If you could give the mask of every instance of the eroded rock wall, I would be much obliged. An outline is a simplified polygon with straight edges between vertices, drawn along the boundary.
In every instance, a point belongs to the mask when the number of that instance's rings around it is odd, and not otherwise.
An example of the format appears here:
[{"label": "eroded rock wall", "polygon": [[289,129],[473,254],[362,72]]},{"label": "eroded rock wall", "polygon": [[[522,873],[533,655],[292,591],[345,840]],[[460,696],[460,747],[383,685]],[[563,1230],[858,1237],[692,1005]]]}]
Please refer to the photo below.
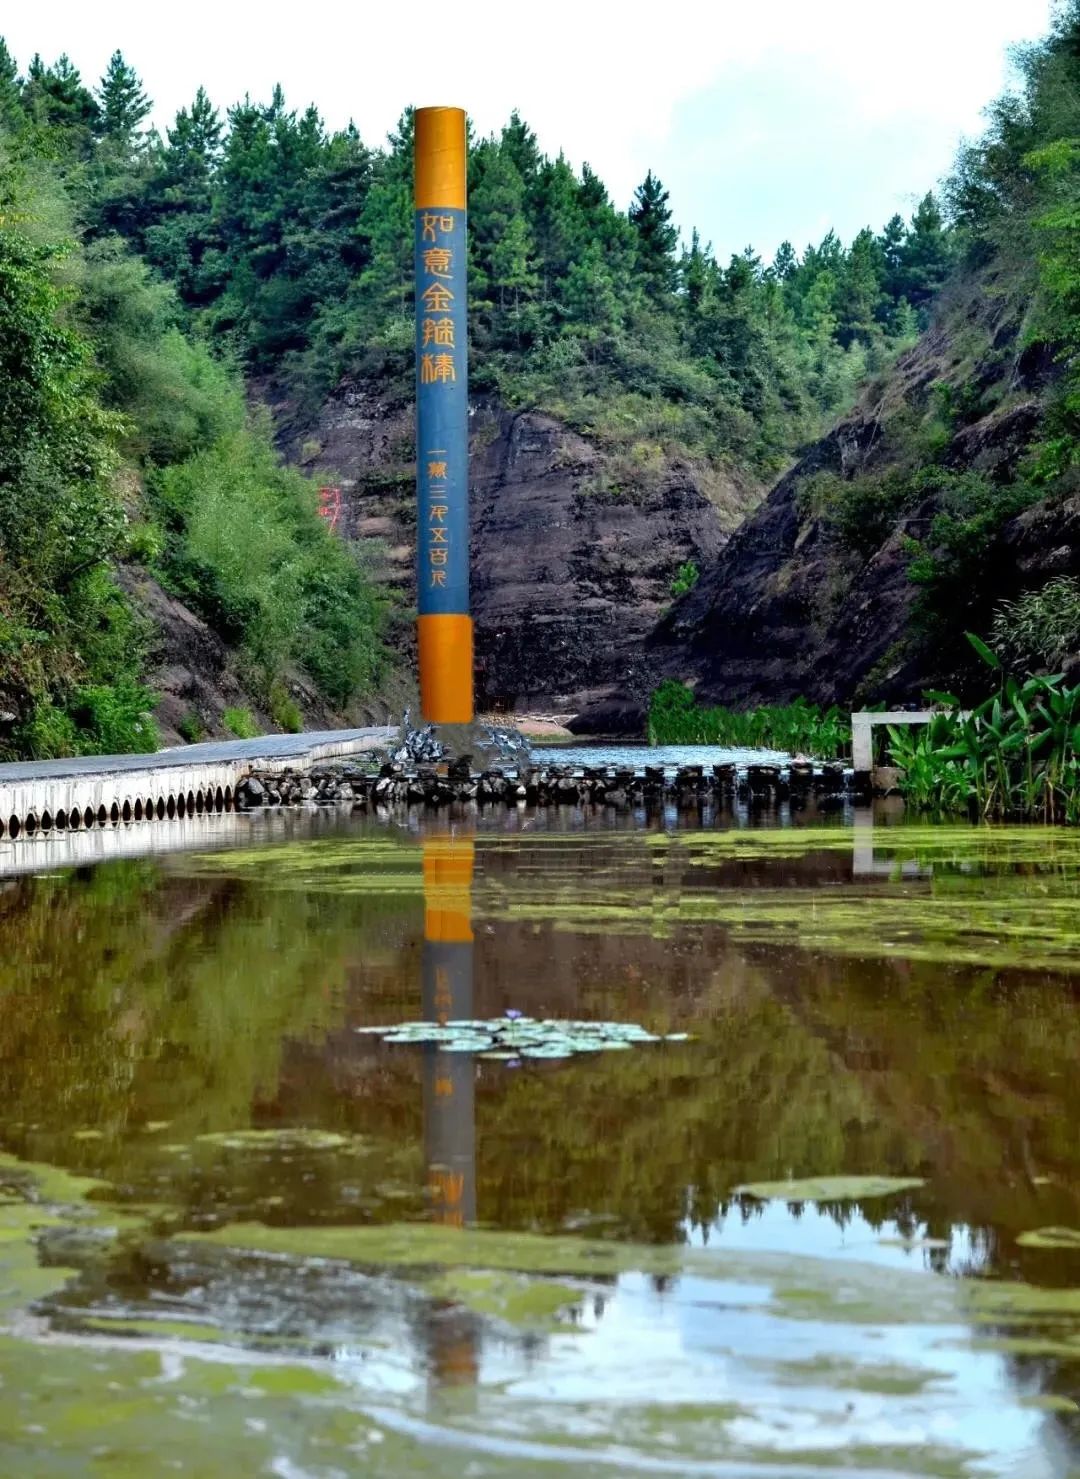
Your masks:
[{"label": "eroded rock wall", "polygon": [[[748,475],[658,458],[633,476],[593,443],[550,416],[533,411],[516,412],[486,400],[471,410],[472,601],[476,621],[478,701],[482,707],[572,713],[613,689],[634,691],[645,682],[644,641],[672,600],[671,581],[687,560],[703,568],[716,558],[736,524],[760,496],[760,487]],[[315,424],[285,434],[285,451],[307,471],[341,488],[339,526],[343,535],[363,541],[381,578],[406,608],[414,605],[415,505],[411,404],[368,382],[345,382],[323,406]],[[409,654],[410,627],[404,621],[397,636],[404,654]]]}]

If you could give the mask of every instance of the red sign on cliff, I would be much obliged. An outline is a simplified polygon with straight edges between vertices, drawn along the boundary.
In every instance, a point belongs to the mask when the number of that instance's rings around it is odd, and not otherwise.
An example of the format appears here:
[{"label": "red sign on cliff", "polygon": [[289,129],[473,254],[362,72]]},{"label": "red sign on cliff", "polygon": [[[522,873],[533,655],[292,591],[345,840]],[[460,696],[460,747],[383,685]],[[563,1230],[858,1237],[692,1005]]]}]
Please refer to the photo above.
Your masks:
[{"label": "red sign on cliff", "polygon": [[320,499],[318,511],[320,515],[328,524],[331,532],[336,530],[341,511],[341,488],[337,486],[324,486],[319,489]]}]

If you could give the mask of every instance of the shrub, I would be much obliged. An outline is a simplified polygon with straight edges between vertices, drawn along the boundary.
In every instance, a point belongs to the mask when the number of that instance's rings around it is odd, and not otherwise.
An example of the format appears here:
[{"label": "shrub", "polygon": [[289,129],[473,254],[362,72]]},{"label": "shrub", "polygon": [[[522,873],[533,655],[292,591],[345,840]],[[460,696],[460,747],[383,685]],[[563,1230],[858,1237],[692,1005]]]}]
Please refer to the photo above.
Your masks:
[{"label": "shrub", "polygon": [[1015,670],[1032,671],[1041,668],[1052,669],[1060,667],[1080,650],[1080,581],[1071,576],[1061,576],[1048,581],[1040,590],[1027,592],[1014,601],[1003,601],[996,609],[992,625],[992,645],[1004,663]]},{"label": "shrub", "polygon": [[1000,539],[1005,523],[1039,498],[1038,491],[1026,483],[997,484],[975,470],[957,472],[945,468],[924,470],[918,475],[921,489],[937,494],[937,509],[925,540],[908,542],[909,578],[921,588],[913,613],[915,625],[926,640],[953,647],[957,631],[985,624],[993,594],[1003,586],[1012,562]]},{"label": "shrub", "polygon": [[177,725],[177,730],[183,740],[189,744],[196,744],[201,742],[205,735],[205,729],[199,716],[192,711],[181,718]]},{"label": "shrub", "polygon": [[80,733],[80,749],[82,753],[109,755],[133,752],[152,752],[159,747],[159,734],[151,713],[154,697],[145,687],[130,680],[123,680],[112,685],[87,686],[77,691],[69,709]]},{"label": "shrub", "polygon": [[33,759],[61,758],[79,753],[79,742],[76,727],[72,718],[64,710],[57,708],[49,699],[42,699],[35,705],[28,720],[22,725],[17,736],[17,751]]},{"label": "shrub", "polygon": [[254,717],[249,709],[238,707],[228,707],[223,711],[222,718],[223,726],[238,739],[250,739],[260,737],[261,731]]},{"label": "shrub", "polygon": [[244,644],[255,670],[257,686],[265,698],[290,660],[302,666],[334,704],[341,707],[376,683],[387,658],[380,639],[383,605],[351,547],[330,533],[318,515],[315,485],[277,460],[267,420],[260,418],[179,465],[165,469],[156,482],[156,498],[172,531],[165,569],[172,585],[224,636]]},{"label": "shrub", "polygon": [[695,561],[691,559],[680,565],[673,578],[670,587],[672,596],[677,599],[690,592],[696,585],[700,577],[700,571]]},{"label": "shrub", "polygon": [[303,718],[302,711],[282,683],[276,683],[272,686],[269,698],[270,713],[274,723],[282,730],[289,733],[300,733],[303,729]]}]

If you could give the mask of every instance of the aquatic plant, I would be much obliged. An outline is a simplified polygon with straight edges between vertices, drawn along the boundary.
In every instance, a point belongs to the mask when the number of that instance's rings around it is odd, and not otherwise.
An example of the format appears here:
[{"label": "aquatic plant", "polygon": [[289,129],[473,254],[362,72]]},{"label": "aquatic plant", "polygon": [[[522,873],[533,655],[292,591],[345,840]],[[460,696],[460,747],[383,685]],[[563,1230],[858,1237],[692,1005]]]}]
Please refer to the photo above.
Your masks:
[{"label": "aquatic plant", "polygon": [[800,699],[786,706],[765,706],[743,712],[720,707],[697,706],[692,691],[682,682],[667,680],[652,693],[648,718],[648,736],[651,744],[706,744],[737,748],[773,749],[791,754],[804,753],[823,759],[840,758],[850,754],[851,739],[850,722],[837,705],[826,710]]},{"label": "aquatic plant", "polygon": [[356,1032],[381,1036],[385,1043],[413,1045],[435,1045],[443,1051],[475,1053],[490,1060],[513,1061],[522,1058],[566,1058],[576,1054],[626,1049],[639,1044],[663,1041],[686,1042],[689,1035],[685,1033],[654,1034],[638,1024],[606,1021],[534,1019],[513,1011],[502,1018],[454,1020],[443,1024],[427,1021],[410,1021],[394,1025],[359,1027]]},{"label": "aquatic plant", "polygon": [[1080,822],[1080,685],[1068,687],[1061,676],[1032,676],[1021,682],[1005,672],[997,655],[974,634],[967,634],[972,646],[999,677],[999,690],[969,712],[950,694],[930,694],[943,707],[927,725],[914,732],[892,726],[889,730],[893,762],[903,770],[899,788],[912,806],[942,812],[968,812],[986,819],[1019,818],[1058,822]]}]

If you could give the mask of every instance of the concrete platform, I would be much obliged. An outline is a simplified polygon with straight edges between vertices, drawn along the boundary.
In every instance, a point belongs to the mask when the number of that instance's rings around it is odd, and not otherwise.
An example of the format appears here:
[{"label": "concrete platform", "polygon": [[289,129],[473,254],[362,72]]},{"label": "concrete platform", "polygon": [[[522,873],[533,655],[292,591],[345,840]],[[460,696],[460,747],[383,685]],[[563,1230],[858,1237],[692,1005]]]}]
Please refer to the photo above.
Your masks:
[{"label": "concrete platform", "polygon": [[397,737],[396,726],[384,726],[359,729],[267,736],[249,740],[213,741],[140,755],[88,756],[0,765],[0,836],[63,827],[75,829],[112,822],[153,820],[223,809],[231,804],[237,786],[253,769],[272,774],[288,769],[305,770],[321,762],[360,754],[383,748]]}]

